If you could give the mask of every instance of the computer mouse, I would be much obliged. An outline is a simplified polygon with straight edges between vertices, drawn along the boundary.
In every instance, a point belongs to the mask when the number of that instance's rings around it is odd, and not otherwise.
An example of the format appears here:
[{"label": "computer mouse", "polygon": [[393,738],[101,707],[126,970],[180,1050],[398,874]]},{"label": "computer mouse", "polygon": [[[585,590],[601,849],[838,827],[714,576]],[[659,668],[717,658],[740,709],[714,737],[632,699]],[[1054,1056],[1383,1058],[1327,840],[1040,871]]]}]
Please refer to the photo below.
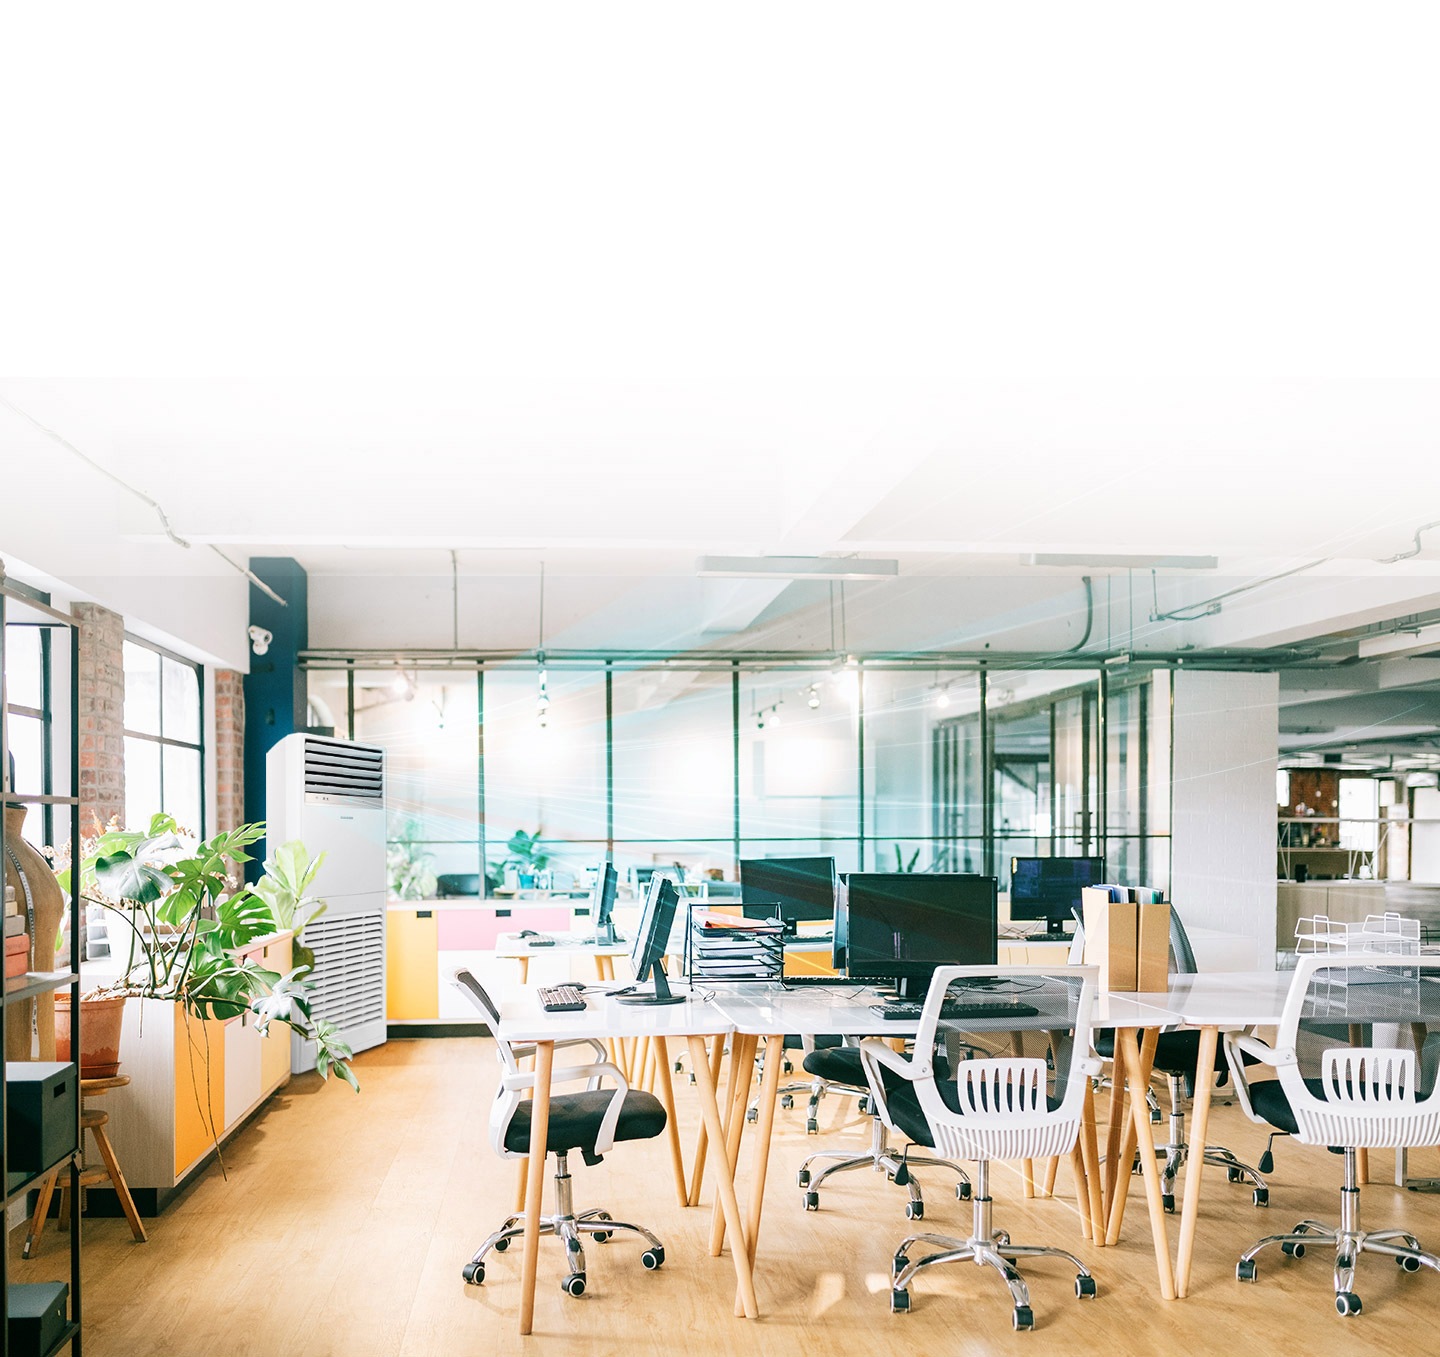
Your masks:
[{"label": "computer mouse", "polygon": [[538,936],[535,930],[527,929],[522,929],[518,934],[519,937],[525,938]]}]

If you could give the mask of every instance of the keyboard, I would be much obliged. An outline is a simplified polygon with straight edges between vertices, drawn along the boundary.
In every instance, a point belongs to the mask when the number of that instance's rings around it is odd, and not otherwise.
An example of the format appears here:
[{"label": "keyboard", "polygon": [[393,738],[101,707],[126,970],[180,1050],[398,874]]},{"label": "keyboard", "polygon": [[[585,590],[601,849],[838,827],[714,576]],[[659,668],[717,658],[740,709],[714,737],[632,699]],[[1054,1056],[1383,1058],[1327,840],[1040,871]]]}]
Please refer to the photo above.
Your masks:
[{"label": "keyboard", "polygon": [[557,941],[555,938],[547,935],[535,934],[524,938],[526,945],[530,947],[548,947],[555,946]]},{"label": "keyboard", "polygon": [[542,1010],[548,1013],[583,1011],[587,1008],[586,1000],[578,988],[568,985],[550,987],[541,987],[536,991]]},{"label": "keyboard", "polygon": [[[1006,1019],[1038,1016],[1039,1010],[1034,1006],[1018,1000],[998,998],[981,1002],[947,1001],[942,1002],[940,1019],[949,1021]],[[871,1011],[888,1020],[918,1020],[924,1009],[924,1000],[897,1000],[883,1001],[869,1006]]]},{"label": "keyboard", "polygon": [[859,988],[864,982],[850,981],[843,976],[807,973],[791,975],[781,975],[778,980],[787,987],[796,986],[821,986]]}]

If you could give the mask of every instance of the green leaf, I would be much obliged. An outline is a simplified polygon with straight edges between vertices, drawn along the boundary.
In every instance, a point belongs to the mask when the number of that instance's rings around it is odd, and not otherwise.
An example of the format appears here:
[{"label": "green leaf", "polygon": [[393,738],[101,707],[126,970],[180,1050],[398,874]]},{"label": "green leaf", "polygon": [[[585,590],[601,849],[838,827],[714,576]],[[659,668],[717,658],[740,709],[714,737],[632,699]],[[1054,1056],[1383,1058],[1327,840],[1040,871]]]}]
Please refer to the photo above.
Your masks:
[{"label": "green leaf", "polygon": [[169,892],[173,884],[171,877],[163,870],[140,861],[129,853],[122,850],[109,856],[97,857],[94,869],[96,880],[108,896],[147,905],[161,899]]}]

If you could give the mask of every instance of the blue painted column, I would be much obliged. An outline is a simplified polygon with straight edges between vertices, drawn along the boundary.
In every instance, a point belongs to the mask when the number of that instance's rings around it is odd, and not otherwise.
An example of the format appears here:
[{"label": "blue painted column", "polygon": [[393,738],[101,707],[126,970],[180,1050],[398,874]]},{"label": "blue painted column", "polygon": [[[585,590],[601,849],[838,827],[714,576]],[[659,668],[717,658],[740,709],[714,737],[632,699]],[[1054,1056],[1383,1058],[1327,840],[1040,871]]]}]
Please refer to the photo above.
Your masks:
[{"label": "blue painted column", "polygon": [[[305,677],[299,663],[300,652],[308,647],[308,578],[304,569],[291,557],[254,557],[249,562],[250,569],[287,602],[283,607],[252,583],[250,587],[249,622],[271,633],[272,639],[264,656],[251,655],[250,671],[244,678],[245,723],[244,776],[245,821],[249,822],[266,819],[265,755],[282,737],[306,728],[308,704]],[[245,866],[247,880],[258,880],[266,846],[263,839],[250,850],[255,860]]]}]

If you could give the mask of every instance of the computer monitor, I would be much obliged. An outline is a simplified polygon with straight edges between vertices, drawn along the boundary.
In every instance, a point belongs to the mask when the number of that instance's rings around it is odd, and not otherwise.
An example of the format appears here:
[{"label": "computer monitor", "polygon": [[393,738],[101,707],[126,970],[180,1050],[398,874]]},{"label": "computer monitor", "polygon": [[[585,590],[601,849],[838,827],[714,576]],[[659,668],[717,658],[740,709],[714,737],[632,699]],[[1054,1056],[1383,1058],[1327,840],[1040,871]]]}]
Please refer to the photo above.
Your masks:
[{"label": "computer monitor", "polygon": [[597,945],[612,946],[622,941],[616,931],[613,919],[613,913],[618,884],[618,873],[613,863],[606,861],[597,868],[596,886],[592,898],[592,907],[595,923],[595,941]]},{"label": "computer monitor", "polygon": [[1010,869],[1010,917],[1017,921],[1044,920],[1047,925],[1046,939],[1067,941],[1064,925],[1073,918],[1074,910],[1082,904],[1082,888],[1102,883],[1105,879],[1103,858],[1097,857],[1012,857]]},{"label": "computer monitor", "polygon": [[671,994],[662,960],[670,935],[679,901],[677,889],[670,877],[657,874],[652,876],[645,900],[639,925],[632,946],[631,959],[636,982],[642,982],[653,975],[654,993],[617,996],[617,1002],[635,1005],[664,1005],[684,1002],[687,996]]},{"label": "computer monitor", "polygon": [[741,860],[740,867],[742,913],[748,918],[773,918],[778,910],[784,922],[786,935],[794,935],[797,922],[833,922],[837,881],[834,857],[794,857]]},{"label": "computer monitor", "polygon": [[947,873],[850,873],[844,890],[847,971],[851,979],[892,980],[903,997],[922,996],[936,968],[948,965],[995,965],[997,958],[997,882],[993,876]]}]

